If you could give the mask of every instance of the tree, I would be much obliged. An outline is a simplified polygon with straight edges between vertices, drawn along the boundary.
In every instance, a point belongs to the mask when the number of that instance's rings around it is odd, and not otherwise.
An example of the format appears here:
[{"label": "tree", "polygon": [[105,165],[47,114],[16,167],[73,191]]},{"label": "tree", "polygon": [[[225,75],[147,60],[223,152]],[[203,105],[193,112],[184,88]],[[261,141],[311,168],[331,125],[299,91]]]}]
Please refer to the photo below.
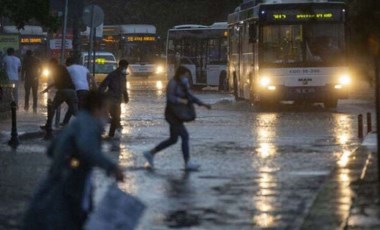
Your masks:
[{"label": "tree", "polygon": [[56,30],[58,25],[58,19],[50,15],[49,4],[49,0],[1,0],[0,9],[0,17],[8,18],[13,22],[14,22],[17,27],[22,28],[26,24],[32,20],[36,20],[38,22],[42,25],[54,30]]},{"label": "tree", "polygon": [[350,23],[352,26],[353,31],[355,31],[354,35],[355,39],[356,39],[362,42],[366,40],[370,34],[380,35],[380,28],[379,24],[380,18],[380,1],[376,0],[353,0],[350,4]]}]

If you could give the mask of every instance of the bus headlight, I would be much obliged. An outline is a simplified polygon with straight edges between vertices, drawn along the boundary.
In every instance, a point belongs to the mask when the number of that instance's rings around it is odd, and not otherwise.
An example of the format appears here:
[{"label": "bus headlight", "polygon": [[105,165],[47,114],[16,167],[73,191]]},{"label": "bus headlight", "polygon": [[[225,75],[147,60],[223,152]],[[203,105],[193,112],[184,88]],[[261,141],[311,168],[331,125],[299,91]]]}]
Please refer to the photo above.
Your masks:
[{"label": "bus headlight", "polygon": [[345,86],[350,84],[351,82],[351,77],[347,74],[343,74],[345,75],[341,75],[339,79],[339,84],[344,85],[345,85]]},{"label": "bus headlight", "polygon": [[42,76],[45,78],[48,78],[50,74],[50,72],[48,68],[44,68],[42,72]]},{"label": "bus headlight", "polygon": [[262,87],[266,87],[269,86],[269,85],[271,82],[270,78],[266,77],[261,77],[260,80],[260,84]]},{"label": "bus headlight", "polygon": [[164,67],[160,65],[158,66],[157,67],[155,72],[157,73],[155,74],[162,74],[164,71]]}]

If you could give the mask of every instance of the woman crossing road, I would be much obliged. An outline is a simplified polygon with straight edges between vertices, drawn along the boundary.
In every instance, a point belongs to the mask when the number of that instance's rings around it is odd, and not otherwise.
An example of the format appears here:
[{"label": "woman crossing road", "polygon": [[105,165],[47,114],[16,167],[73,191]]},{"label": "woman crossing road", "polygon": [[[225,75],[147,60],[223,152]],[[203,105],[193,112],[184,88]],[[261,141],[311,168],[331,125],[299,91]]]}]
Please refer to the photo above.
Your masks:
[{"label": "woman crossing road", "polygon": [[154,156],[159,152],[177,143],[179,136],[182,140],[182,149],[185,165],[185,170],[198,170],[201,166],[190,162],[189,141],[189,135],[184,123],[195,120],[195,111],[193,105],[193,103],[211,110],[210,105],[204,103],[196,97],[190,92],[189,85],[190,71],[181,65],[177,70],[174,77],[169,82],[167,88],[167,103],[165,111],[165,118],[170,127],[170,137],[152,149],[143,153],[150,167],[154,168]]}]

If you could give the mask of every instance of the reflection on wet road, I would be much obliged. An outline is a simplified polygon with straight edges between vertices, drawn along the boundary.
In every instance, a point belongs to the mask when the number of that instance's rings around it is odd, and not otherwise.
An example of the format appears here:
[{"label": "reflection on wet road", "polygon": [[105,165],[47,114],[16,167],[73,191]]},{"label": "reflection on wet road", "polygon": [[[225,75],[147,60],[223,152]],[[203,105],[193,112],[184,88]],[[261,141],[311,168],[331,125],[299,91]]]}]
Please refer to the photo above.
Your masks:
[{"label": "reflection on wet road", "polygon": [[[122,107],[124,128],[120,134],[120,140],[109,143],[105,147],[126,169],[127,181],[119,186],[123,189],[139,197],[147,204],[148,209],[141,223],[140,229],[163,229],[185,227],[196,229],[296,229],[300,225],[306,210],[311,204],[321,186],[333,169],[347,165],[350,154],[358,145],[356,137],[356,115],[369,107],[362,101],[345,101],[336,112],[327,111],[318,106],[301,108],[288,105],[281,106],[277,111],[260,112],[252,108],[245,102],[234,102],[229,95],[212,92],[197,93],[204,101],[214,104],[214,109],[210,111],[198,109],[198,121],[187,125],[191,136],[191,147],[192,159],[202,165],[202,171],[188,174],[182,171],[183,163],[179,145],[160,153],[156,159],[156,170],[150,171],[144,169],[144,160],[141,153],[168,137],[168,128],[163,118],[165,96],[162,84],[152,81],[150,90],[140,90],[147,86],[132,82],[130,86],[131,103]],[[98,189],[97,198],[99,200],[106,187],[103,176],[97,174]],[[341,184],[339,191],[343,204],[351,194],[347,194],[346,185]],[[350,173],[342,171],[340,175],[345,178],[344,182],[350,183]]]}]

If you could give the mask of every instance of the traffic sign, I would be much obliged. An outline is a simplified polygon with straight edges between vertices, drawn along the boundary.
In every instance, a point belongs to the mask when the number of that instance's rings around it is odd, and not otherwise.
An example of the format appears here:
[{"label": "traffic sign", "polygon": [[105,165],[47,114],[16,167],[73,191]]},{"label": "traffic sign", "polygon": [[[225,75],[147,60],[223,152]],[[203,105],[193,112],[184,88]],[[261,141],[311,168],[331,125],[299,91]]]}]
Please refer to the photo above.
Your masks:
[{"label": "traffic sign", "polygon": [[103,25],[104,17],[104,12],[100,6],[91,4],[93,5],[86,6],[83,13],[83,21],[85,25],[91,28],[94,28],[100,26],[102,23]]}]

